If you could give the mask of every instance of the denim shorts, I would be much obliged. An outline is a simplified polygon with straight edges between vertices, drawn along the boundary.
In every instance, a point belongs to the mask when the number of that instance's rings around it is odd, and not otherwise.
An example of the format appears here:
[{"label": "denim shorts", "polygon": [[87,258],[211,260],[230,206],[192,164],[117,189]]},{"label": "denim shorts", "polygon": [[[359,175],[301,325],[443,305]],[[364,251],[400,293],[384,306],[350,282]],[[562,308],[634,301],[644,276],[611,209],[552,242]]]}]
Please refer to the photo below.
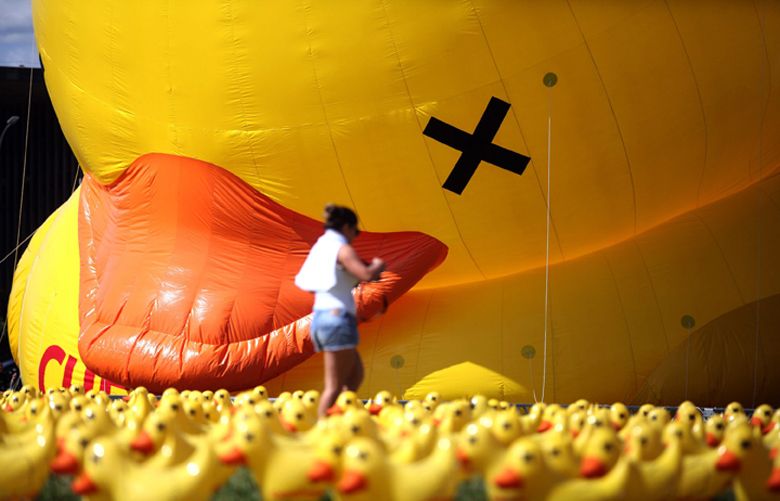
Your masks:
[{"label": "denim shorts", "polygon": [[355,316],[344,310],[314,310],[311,325],[311,337],[316,351],[337,351],[356,348],[359,340],[357,326],[357,322]]}]

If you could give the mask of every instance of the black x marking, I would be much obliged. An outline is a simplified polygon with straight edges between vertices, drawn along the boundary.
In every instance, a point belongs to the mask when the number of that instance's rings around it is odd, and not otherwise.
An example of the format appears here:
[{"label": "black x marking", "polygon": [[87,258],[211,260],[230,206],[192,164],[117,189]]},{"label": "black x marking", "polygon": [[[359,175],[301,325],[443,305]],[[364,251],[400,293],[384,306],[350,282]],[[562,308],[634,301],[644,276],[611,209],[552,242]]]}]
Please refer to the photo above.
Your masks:
[{"label": "black x marking", "polygon": [[495,136],[509,109],[510,104],[493,96],[472,135],[432,116],[423,132],[423,134],[462,152],[453,169],[443,184],[443,188],[461,195],[482,160],[521,176],[531,158],[491,143]]}]

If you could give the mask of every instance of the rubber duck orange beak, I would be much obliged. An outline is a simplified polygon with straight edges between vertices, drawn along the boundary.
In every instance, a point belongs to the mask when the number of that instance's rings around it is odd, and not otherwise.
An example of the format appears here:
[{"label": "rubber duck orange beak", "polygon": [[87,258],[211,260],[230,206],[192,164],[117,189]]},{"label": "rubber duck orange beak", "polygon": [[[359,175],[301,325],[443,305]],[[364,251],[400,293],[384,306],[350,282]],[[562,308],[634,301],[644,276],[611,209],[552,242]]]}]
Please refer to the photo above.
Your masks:
[{"label": "rubber duck orange beak", "polygon": [[761,418],[757,416],[753,416],[750,421],[750,423],[754,426],[760,427],[763,428],[764,424],[761,419]]},{"label": "rubber duck orange beak", "polygon": [[369,410],[370,414],[374,415],[378,415],[384,407],[380,405],[375,403],[373,403],[369,406]]},{"label": "rubber duck orange beak", "polygon": [[314,483],[317,482],[321,482],[332,481],[334,478],[334,468],[328,463],[321,460],[316,460],[315,462],[309,470],[307,476],[310,481]]},{"label": "rubber duck orange beak", "polygon": [[91,478],[86,472],[82,472],[79,476],[74,479],[71,485],[71,489],[75,494],[84,495],[92,494],[98,491],[98,487]]},{"label": "rubber duck orange beak", "polygon": [[772,421],[766,425],[762,430],[762,434],[766,435],[774,429],[776,424],[775,421]]},{"label": "rubber duck orange beak", "polygon": [[343,475],[337,486],[338,491],[344,494],[350,494],[365,489],[368,485],[367,477],[360,472],[353,470],[346,470]]},{"label": "rubber duck orange beak", "polygon": [[219,458],[221,462],[227,465],[234,465],[232,466],[244,465],[248,462],[245,454],[239,448],[235,447],[233,449],[226,453],[219,455]]},{"label": "rubber duck orange beak", "polygon": [[285,430],[291,433],[297,433],[298,430],[296,425],[286,420],[281,416],[279,418],[282,426]]},{"label": "rubber duck orange beak", "polygon": [[326,414],[327,416],[338,415],[342,415],[344,411],[343,410],[343,409],[339,406],[335,404],[334,405],[327,409]]},{"label": "rubber duck orange beak", "polygon": [[741,462],[739,458],[732,452],[727,449],[720,456],[717,461],[715,466],[718,471],[730,471],[734,472],[739,471],[741,466]]},{"label": "rubber duck orange beak", "polygon": [[770,476],[767,482],[767,489],[772,492],[780,492],[780,468],[773,468]]},{"label": "rubber duck orange beak", "polygon": [[616,421],[612,421],[612,426],[615,431],[619,431],[622,429],[623,425],[620,423]]},{"label": "rubber duck orange beak", "polygon": [[455,452],[456,454],[456,458],[464,470],[468,470],[471,465],[471,461],[469,456],[462,448],[458,447]]},{"label": "rubber duck orange beak", "polygon": [[137,451],[146,455],[152,454],[155,451],[156,447],[150,435],[143,429],[132,441],[130,445],[133,450]]},{"label": "rubber duck orange beak", "polygon": [[523,487],[523,478],[513,468],[507,467],[494,477],[494,484],[499,487],[506,489],[519,488]]},{"label": "rubber duck orange beak", "polygon": [[63,448],[57,454],[50,464],[51,471],[58,474],[75,474],[78,470],[79,466],[77,458],[74,455]]},{"label": "rubber duck orange beak", "polygon": [[713,448],[718,446],[720,442],[714,434],[710,432],[707,432],[706,437],[706,442],[708,446]]},{"label": "rubber duck orange beak", "polygon": [[608,470],[605,463],[599,459],[591,456],[583,458],[580,469],[581,475],[586,478],[596,478],[604,476]]},{"label": "rubber duck orange beak", "polygon": [[553,427],[552,422],[551,422],[547,420],[543,420],[538,427],[537,430],[538,433],[542,433],[547,431]]}]

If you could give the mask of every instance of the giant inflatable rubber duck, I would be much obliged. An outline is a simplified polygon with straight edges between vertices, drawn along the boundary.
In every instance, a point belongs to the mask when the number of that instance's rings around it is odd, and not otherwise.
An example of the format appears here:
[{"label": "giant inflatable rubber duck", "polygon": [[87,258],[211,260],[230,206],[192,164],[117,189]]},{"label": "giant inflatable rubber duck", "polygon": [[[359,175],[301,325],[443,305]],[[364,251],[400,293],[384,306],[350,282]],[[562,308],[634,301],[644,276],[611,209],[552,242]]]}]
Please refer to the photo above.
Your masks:
[{"label": "giant inflatable rubber duck", "polygon": [[330,201],[355,207],[365,231],[355,244],[361,254],[385,256],[390,266],[381,282],[357,289],[366,374],[363,397],[384,389],[416,399],[435,389],[445,398],[465,397],[464,388],[499,399],[570,401],[583,396],[593,401],[679,401],[689,398],[706,405],[735,399],[776,401],[780,372],[769,358],[780,351],[780,337],[766,335],[780,326],[780,87],[780,8],[774,3],[721,2],[715,7],[696,2],[465,1],[265,2],[222,0],[199,2],[33,0],[34,26],[48,90],[64,132],[85,174],[81,188],[39,228],[16,271],[8,315],[11,346],[25,380],[42,388],[77,383],[116,392],[114,387],[247,389],[263,382],[270,391],[319,387],[322,367],[307,334],[311,297],[295,288],[291,280],[320,231],[322,206]]}]

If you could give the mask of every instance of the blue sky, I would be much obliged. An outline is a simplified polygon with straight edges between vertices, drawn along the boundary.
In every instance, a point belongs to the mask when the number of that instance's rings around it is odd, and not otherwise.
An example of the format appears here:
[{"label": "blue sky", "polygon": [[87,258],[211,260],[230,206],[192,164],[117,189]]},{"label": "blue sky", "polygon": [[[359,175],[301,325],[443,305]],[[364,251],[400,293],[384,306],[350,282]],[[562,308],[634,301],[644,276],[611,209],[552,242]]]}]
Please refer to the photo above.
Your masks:
[{"label": "blue sky", "polygon": [[31,15],[31,0],[0,0],[0,66],[12,66],[39,67],[39,63],[34,38]]}]

